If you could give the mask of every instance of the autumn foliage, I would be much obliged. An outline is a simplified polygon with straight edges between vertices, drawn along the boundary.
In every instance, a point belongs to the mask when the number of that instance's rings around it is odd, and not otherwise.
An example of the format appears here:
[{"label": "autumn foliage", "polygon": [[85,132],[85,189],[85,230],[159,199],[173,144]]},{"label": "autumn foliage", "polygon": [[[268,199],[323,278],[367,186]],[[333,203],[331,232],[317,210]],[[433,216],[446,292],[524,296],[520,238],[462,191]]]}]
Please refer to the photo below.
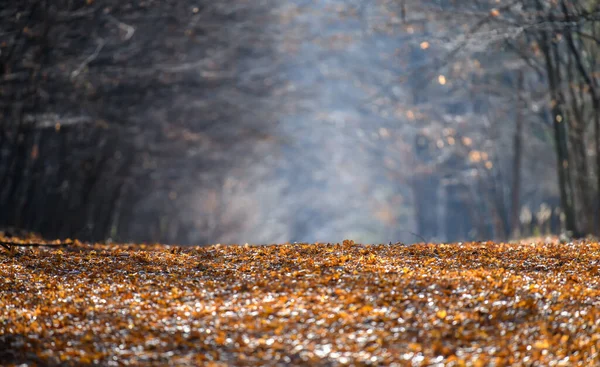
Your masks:
[{"label": "autumn foliage", "polygon": [[0,364],[75,365],[93,364],[110,365],[204,365],[210,362],[225,365],[392,365],[442,365],[457,366],[510,365],[594,365],[600,362],[600,244],[587,242],[561,243],[489,243],[360,245],[347,240],[342,244],[288,244],[276,246],[242,246],[178,247],[154,245],[89,245],[74,243],[62,248],[27,248],[0,253]]}]

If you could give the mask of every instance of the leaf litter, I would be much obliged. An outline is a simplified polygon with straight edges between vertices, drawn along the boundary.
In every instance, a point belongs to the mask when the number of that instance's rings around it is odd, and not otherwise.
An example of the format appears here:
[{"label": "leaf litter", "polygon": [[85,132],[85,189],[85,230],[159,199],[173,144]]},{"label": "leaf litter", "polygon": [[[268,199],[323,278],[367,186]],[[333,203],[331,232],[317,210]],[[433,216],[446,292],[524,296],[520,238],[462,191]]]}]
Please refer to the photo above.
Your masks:
[{"label": "leaf litter", "polygon": [[76,241],[60,249],[39,247],[0,252],[0,365],[62,365],[323,365],[476,366],[499,365],[587,366],[600,364],[600,244],[591,242],[557,243],[479,243],[395,245],[360,245],[348,240],[340,244],[290,244],[266,246],[234,246],[180,247],[157,245],[86,245]]}]

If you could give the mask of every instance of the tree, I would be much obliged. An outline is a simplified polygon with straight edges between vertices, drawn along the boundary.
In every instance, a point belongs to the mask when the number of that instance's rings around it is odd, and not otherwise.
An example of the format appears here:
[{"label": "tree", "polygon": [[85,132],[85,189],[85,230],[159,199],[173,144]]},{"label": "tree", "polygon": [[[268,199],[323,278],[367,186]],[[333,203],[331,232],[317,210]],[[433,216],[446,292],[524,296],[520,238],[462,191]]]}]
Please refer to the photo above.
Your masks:
[{"label": "tree", "polygon": [[223,2],[157,1],[134,2],[124,1],[57,1],[29,0],[9,4],[0,11],[1,119],[1,152],[3,157],[0,169],[2,214],[0,224],[26,227],[51,237],[76,236],[85,239],[111,238],[186,242],[218,237],[218,232],[209,233],[200,228],[200,234],[190,235],[195,223],[183,220],[178,213],[188,208],[182,199],[197,190],[195,182],[201,181],[203,190],[223,190],[224,177],[232,170],[253,160],[256,142],[267,141],[276,120],[273,108],[264,102],[278,87],[277,63],[273,61],[273,33],[264,26],[269,20],[268,2],[246,4],[235,0]]},{"label": "tree", "polygon": [[[494,1],[486,2],[397,2],[394,14],[400,14],[407,27],[428,29],[420,34],[428,40],[421,43],[422,49],[433,50],[436,44],[445,42],[439,57],[435,57],[423,67],[418,68],[419,72],[427,72],[442,75],[456,65],[455,60],[477,59],[479,64],[486,62],[484,85],[490,92],[493,83],[498,96],[514,94],[519,83],[512,83],[505,71],[516,69],[522,71],[531,70],[535,73],[524,83],[535,97],[527,106],[538,108],[539,104],[538,94],[544,87],[548,102],[542,111],[548,124],[553,130],[553,146],[556,153],[556,169],[562,209],[565,215],[567,229],[576,235],[593,232],[595,228],[588,219],[595,218],[590,205],[592,196],[598,197],[598,188],[591,190],[588,165],[589,155],[585,147],[592,142],[595,147],[595,155],[598,162],[598,143],[587,140],[585,131],[596,124],[599,115],[596,90],[597,80],[592,77],[598,48],[596,33],[598,4],[582,1],[561,1],[558,5],[544,0],[529,1],[525,0],[501,4]],[[520,113],[514,118],[532,120]],[[519,177],[513,177],[513,188],[519,187],[514,181]],[[512,201],[513,205],[519,201],[517,195]],[[512,216],[519,210],[512,207]],[[597,166],[594,175],[600,177]],[[479,51],[486,49],[488,56]],[[505,200],[495,200],[499,205]],[[427,18],[427,26],[422,25]],[[520,162],[515,158],[515,166]]]}]

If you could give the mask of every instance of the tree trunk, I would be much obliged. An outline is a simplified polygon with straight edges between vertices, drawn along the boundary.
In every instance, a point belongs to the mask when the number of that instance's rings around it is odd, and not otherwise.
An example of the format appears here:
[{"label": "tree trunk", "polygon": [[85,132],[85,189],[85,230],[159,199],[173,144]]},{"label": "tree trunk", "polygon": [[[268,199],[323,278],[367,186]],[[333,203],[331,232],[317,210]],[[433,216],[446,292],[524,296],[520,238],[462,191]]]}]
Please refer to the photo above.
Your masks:
[{"label": "tree trunk", "polygon": [[559,182],[559,188],[561,203],[565,216],[566,230],[572,233],[576,237],[580,236],[577,226],[576,214],[574,207],[573,194],[571,188],[569,169],[569,160],[567,134],[565,125],[563,109],[564,99],[560,91],[560,74],[559,66],[560,60],[557,56],[556,44],[553,44],[553,37],[546,31],[541,31],[540,43],[541,49],[544,55],[551,99],[551,114],[555,143],[555,149],[557,156],[557,170]]},{"label": "tree trunk", "polygon": [[518,231],[519,227],[520,195],[521,174],[522,158],[522,140],[523,118],[523,90],[524,78],[523,71],[519,71],[517,79],[517,96],[515,126],[515,131],[513,143],[513,150],[514,154],[513,159],[513,169],[511,193],[511,212],[510,225],[511,235],[515,236],[519,235]]}]

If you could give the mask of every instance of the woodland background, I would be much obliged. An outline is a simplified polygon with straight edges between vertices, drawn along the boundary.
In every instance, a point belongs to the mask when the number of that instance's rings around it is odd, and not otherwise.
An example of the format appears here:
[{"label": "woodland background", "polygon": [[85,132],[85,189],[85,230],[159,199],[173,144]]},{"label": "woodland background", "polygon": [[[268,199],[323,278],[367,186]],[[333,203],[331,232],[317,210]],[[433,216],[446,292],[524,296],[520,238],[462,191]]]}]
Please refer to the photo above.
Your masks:
[{"label": "woodland background", "polygon": [[543,233],[598,234],[600,191],[600,70],[597,63],[600,39],[600,3],[594,0],[312,0],[198,1],[179,0],[3,0],[0,10],[0,226],[36,231],[47,237],[122,241],[186,243],[281,243],[289,241],[334,241],[349,237],[359,242],[420,241],[411,231],[429,241],[498,240]]}]

